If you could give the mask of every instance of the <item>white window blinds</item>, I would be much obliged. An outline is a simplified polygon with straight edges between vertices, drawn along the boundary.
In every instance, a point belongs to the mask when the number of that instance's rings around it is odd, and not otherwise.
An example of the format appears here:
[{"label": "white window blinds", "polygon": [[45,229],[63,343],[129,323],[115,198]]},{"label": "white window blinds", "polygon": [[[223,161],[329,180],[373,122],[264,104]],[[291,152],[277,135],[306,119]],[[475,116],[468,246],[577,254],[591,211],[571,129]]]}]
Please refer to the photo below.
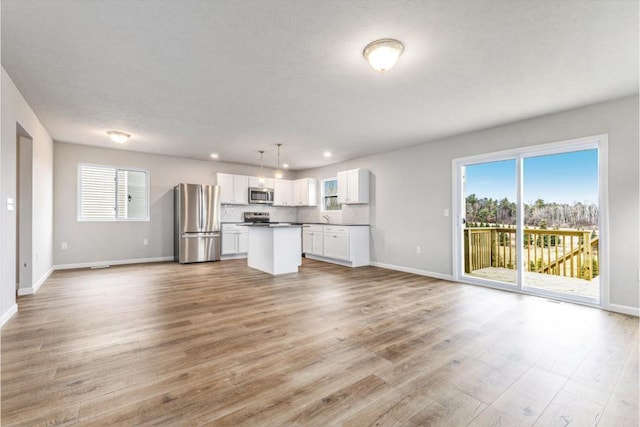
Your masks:
[{"label": "white window blinds", "polygon": [[80,180],[79,197],[79,220],[91,221],[118,220],[148,220],[148,183],[146,171],[121,169],[107,166],[89,165],[80,165],[79,170]]}]

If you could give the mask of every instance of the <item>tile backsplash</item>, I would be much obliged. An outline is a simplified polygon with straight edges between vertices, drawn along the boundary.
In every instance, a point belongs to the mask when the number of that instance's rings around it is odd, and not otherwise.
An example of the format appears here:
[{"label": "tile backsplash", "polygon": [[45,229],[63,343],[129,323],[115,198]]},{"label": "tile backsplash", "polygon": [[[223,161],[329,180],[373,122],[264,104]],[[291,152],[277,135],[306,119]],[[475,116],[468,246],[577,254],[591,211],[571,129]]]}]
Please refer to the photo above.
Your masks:
[{"label": "tile backsplash", "polygon": [[221,222],[243,222],[243,212],[270,212],[270,221],[285,222],[308,222],[312,223],[321,222],[327,222],[322,215],[328,215],[331,223],[344,224],[369,224],[369,205],[343,205],[341,211],[328,211],[322,212],[319,207],[277,207],[261,205],[221,205]]},{"label": "tile backsplash", "polygon": [[297,222],[297,215],[296,208],[292,207],[277,207],[262,205],[221,205],[221,222],[243,222],[243,212],[270,212],[270,221],[283,222]]},{"label": "tile backsplash", "polygon": [[299,207],[297,213],[297,222],[328,222],[322,217],[326,214],[329,218],[329,222],[340,224],[369,224],[369,205],[343,205],[341,211],[326,211],[322,212],[318,207]]}]

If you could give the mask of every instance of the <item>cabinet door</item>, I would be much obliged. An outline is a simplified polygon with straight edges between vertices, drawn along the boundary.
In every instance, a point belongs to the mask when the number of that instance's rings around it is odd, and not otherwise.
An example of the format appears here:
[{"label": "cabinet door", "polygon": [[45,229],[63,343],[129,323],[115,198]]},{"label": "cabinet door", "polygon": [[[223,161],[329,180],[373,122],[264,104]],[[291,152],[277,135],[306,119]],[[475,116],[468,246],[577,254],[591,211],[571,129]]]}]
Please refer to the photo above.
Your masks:
[{"label": "cabinet door", "polygon": [[347,187],[348,188],[347,201],[350,203],[359,203],[359,170],[349,170],[347,173],[347,178],[348,182]]},{"label": "cabinet door", "polygon": [[339,259],[349,261],[349,234],[328,233],[324,233],[324,256],[331,258]]},{"label": "cabinet door", "polygon": [[304,231],[303,234],[303,252],[306,253],[310,254],[314,254],[313,247],[314,237],[313,232],[309,231]]},{"label": "cabinet door", "polygon": [[308,206],[310,205],[309,194],[309,179],[302,179],[301,181],[300,179],[299,189],[299,193],[298,191],[300,202],[300,206]]},{"label": "cabinet door", "polygon": [[249,177],[249,187],[252,188],[268,188],[273,189],[274,185],[274,179],[272,178],[263,178],[261,183],[259,177],[255,177],[251,176],[253,177]]},{"label": "cabinet door", "polygon": [[274,206],[291,206],[291,190],[292,182],[287,180],[280,180],[276,179],[274,182]]},{"label": "cabinet door", "polygon": [[221,255],[233,254],[237,253],[236,248],[236,237],[237,231],[226,231],[221,233],[222,234],[221,249]]},{"label": "cabinet door", "polygon": [[233,184],[233,199],[235,204],[248,204],[248,196],[249,180],[247,176],[234,175]]},{"label": "cabinet door", "polygon": [[223,174],[218,173],[217,176],[217,183],[220,187],[220,199],[222,204],[233,204],[234,188],[233,190],[234,184],[233,175]]},{"label": "cabinet door", "polygon": [[319,256],[323,256],[324,255],[323,244],[323,233],[315,232],[317,233],[314,233],[312,237],[313,237],[311,253]]},{"label": "cabinet door", "polygon": [[264,188],[264,182],[260,182],[260,181],[259,177],[256,177],[253,176],[249,177],[249,187],[252,188]]},{"label": "cabinet door", "polygon": [[338,172],[337,177],[337,195],[338,203],[340,204],[349,203],[349,193],[348,188],[349,182],[348,175],[348,171],[344,171],[342,172]]},{"label": "cabinet door", "polygon": [[248,232],[246,231],[241,231],[237,233],[237,253],[247,253],[248,251]]},{"label": "cabinet door", "polygon": [[303,184],[302,180],[295,180],[297,181],[293,181],[291,186],[292,190],[291,192],[292,196],[291,199],[294,206],[303,206],[302,191]]}]

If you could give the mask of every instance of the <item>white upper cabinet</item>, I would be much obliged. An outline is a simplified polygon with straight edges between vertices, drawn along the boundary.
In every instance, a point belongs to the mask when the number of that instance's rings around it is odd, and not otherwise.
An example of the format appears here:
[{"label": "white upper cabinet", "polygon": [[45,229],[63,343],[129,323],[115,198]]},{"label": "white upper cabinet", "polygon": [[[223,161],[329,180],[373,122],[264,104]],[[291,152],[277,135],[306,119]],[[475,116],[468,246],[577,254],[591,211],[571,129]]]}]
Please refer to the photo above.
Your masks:
[{"label": "white upper cabinet", "polygon": [[338,203],[343,204],[364,204],[369,203],[369,169],[354,169],[352,170],[338,172],[337,176],[338,186]]},{"label": "white upper cabinet", "polygon": [[272,178],[263,178],[263,182],[260,182],[260,178],[258,177],[249,177],[249,187],[252,188],[266,188],[273,189],[274,187],[274,179]]},{"label": "white upper cabinet", "polygon": [[220,194],[221,204],[229,204],[248,205],[248,199],[249,177],[240,175],[235,175],[219,173],[217,175],[217,182],[220,187]]},{"label": "white upper cabinet", "polygon": [[289,180],[275,179],[274,182],[274,206],[294,206],[292,197],[293,189],[293,182]]},{"label": "white upper cabinet", "polygon": [[292,186],[293,202],[294,206],[317,206],[317,180],[313,178],[305,178],[294,181]]}]

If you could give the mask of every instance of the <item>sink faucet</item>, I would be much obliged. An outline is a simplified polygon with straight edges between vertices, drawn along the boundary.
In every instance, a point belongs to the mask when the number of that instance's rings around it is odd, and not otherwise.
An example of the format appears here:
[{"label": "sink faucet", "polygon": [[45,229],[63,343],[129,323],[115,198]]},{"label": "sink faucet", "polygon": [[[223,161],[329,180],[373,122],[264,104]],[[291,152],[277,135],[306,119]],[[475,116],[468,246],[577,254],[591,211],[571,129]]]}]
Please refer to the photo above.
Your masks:
[{"label": "sink faucet", "polygon": [[322,216],[326,221],[328,223],[330,222],[330,218],[329,215],[324,215]]}]

